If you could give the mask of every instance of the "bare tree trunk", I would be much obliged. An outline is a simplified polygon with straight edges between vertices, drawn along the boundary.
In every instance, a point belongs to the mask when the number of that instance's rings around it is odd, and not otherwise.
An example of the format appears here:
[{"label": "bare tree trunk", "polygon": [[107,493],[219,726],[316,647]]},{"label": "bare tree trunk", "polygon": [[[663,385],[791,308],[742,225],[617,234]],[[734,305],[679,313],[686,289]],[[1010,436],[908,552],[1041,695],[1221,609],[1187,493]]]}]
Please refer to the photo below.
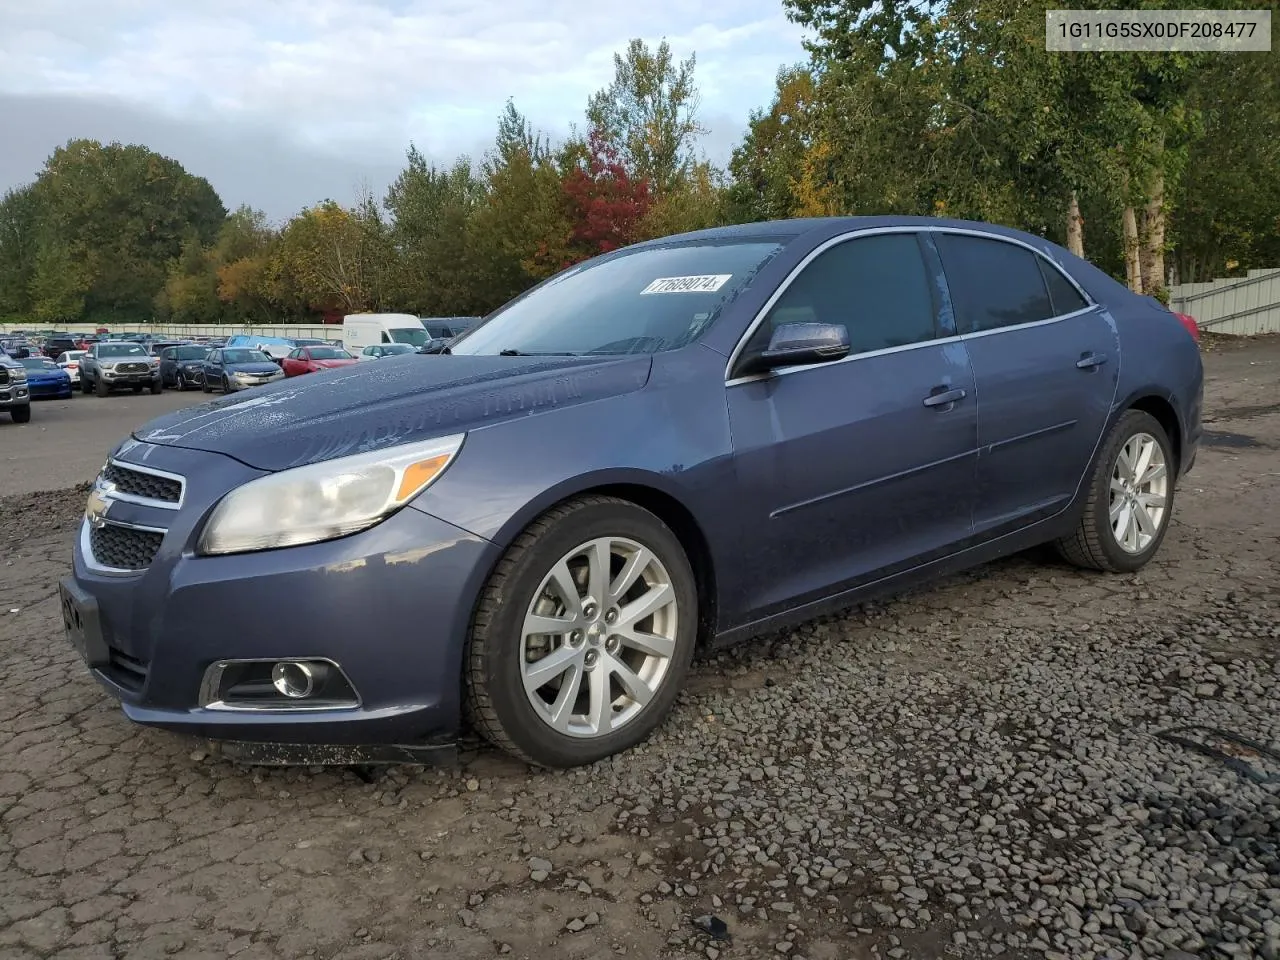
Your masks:
[{"label": "bare tree trunk", "polygon": [[1139,251],[1140,246],[1138,232],[1136,214],[1133,206],[1128,204],[1124,207],[1122,223],[1123,230],[1127,285],[1133,292],[1141,294],[1143,290]]},{"label": "bare tree trunk", "polygon": [[1149,295],[1158,297],[1165,292],[1164,250],[1166,230],[1164,203],[1164,173],[1158,169],[1153,174],[1143,215],[1141,254],[1142,283],[1144,292]]},{"label": "bare tree trunk", "polygon": [[1083,221],[1080,210],[1078,195],[1076,191],[1072,189],[1069,200],[1067,215],[1067,247],[1070,252],[1082,258],[1084,257]]}]

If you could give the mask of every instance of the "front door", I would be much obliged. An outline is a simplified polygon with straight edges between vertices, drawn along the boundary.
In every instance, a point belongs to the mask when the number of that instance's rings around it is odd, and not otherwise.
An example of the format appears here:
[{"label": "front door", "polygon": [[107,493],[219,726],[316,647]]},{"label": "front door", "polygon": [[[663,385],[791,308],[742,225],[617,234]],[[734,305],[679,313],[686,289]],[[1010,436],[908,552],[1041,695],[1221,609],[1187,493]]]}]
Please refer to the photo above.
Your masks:
[{"label": "front door", "polygon": [[847,239],[819,254],[787,288],[755,333],[743,354],[762,349],[778,324],[813,321],[846,325],[852,353],[841,361],[780,370],[763,376],[729,381],[727,391],[742,528],[742,574],[724,596],[724,617],[732,625],[750,622],[797,603],[815,600],[949,552],[970,535],[975,479],[977,428],[973,375],[963,343],[939,330],[937,305],[916,233],[888,233]]},{"label": "front door", "polygon": [[975,533],[994,537],[1056,514],[1070,503],[1087,471],[1106,424],[1117,388],[1120,358],[1117,330],[1104,308],[1092,305],[1056,266],[1027,247],[993,237],[941,232],[932,235],[943,262],[949,294],[976,378],[979,449]]}]

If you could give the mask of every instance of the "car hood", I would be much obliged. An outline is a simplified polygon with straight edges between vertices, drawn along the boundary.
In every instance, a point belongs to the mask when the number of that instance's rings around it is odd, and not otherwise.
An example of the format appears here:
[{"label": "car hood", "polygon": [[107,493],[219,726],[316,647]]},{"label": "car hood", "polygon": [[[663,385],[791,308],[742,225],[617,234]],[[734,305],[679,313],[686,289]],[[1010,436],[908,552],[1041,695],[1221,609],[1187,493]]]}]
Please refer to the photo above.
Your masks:
[{"label": "car hood", "polygon": [[61,369],[53,370],[33,370],[27,369],[27,379],[32,382],[43,380],[54,380],[66,378],[68,377],[67,371]]},{"label": "car hood", "polygon": [[641,388],[648,379],[652,361],[648,356],[562,358],[412,355],[387,358],[376,365],[351,363],[341,372],[327,378],[293,378],[161,416],[133,433],[138,441],[223,453],[257,469],[273,471],[448,434],[503,420],[619,395]]},{"label": "car hood", "polygon": [[232,373],[272,373],[280,371],[280,367],[275,363],[268,361],[256,361],[250,362],[224,365],[223,369]]}]

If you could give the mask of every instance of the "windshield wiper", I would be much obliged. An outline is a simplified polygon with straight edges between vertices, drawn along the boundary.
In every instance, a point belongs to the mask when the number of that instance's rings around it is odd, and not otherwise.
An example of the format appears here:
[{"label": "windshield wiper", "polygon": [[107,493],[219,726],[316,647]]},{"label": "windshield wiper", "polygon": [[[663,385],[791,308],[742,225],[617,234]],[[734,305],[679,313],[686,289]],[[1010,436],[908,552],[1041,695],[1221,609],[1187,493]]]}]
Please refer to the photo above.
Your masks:
[{"label": "windshield wiper", "polygon": [[534,357],[557,356],[577,356],[578,354],[571,352],[526,352],[514,349],[504,349],[498,353],[498,356],[511,357]]}]

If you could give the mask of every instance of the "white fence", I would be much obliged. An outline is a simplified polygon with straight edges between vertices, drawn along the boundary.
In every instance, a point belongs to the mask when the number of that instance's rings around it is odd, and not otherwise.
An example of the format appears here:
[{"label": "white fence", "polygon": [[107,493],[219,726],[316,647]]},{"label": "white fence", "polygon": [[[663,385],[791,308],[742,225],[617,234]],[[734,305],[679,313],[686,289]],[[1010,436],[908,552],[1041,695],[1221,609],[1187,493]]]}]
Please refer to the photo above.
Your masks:
[{"label": "white fence", "polygon": [[1210,282],[1182,284],[1170,289],[1170,306],[1173,310],[1193,316],[1202,330],[1227,335],[1251,335],[1280,332],[1280,268],[1252,269],[1243,277],[1217,279]]},{"label": "white fence", "polygon": [[[112,332],[149,333],[164,337],[185,337],[193,335],[202,335],[223,337],[239,334],[269,336],[332,339],[342,339],[342,325],[302,325],[290,324],[249,326],[237,325],[128,324],[115,325],[105,324]],[[93,333],[100,325],[79,323],[56,325],[56,331],[71,333]],[[0,324],[0,332],[9,332],[15,329],[37,330],[49,328],[48,324],[33,322],[23,324]]]}]

